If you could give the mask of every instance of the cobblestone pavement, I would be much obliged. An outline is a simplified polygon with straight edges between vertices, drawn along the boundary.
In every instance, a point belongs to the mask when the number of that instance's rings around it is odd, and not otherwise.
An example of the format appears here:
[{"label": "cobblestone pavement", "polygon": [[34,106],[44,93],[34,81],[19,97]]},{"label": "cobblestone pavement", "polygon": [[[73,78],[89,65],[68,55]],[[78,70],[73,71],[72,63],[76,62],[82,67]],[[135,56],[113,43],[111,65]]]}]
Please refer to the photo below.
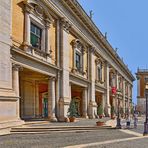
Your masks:
[{"label": "cobblestone pavement", "polygon": [[118,130],[112,129],[99,129],[101,130],[90,132],[76,132],[62,133],[58,133],[40,134],[15,134],[4,136],[0,136],[0,148],[55,148],[67,146],[71,145],[75,145],[87,143],[91,143],[103,141],[116,139],[127,138],[133,137],[133,135],[127,134],[122,132]]},{"label": "cobblestone pavement", "polygon": [[[143,134],[144,128],[145,117],[143,116],[144,117],[139,117],[138,120],[138,124],[136,130],[134,127],[134,122],[135,121],[131,120],[131,125],[129,130],[142,134]],[[125,128],[126,128],[126,122],[124,119],[122,122],[122,127]]]},{"label": "cobblestone pavement", "polygon": [[148,139],[148,138],[145,138],[141,139],[137,139],[129,141],[128,140],[123,142],[118,142],[107,144],[93,146],[89,146],[86,148],[147,148],[148,146],[148,141],[147,143]]},{"label": "cobblestone pavement", "polygon": [[[102,148],[140,148],[147,148],[148,142],[148,137],[138,136],[133,132],[141,134],[143,133],[143,126],[144,118],[140,118],[137,129],[133,129],[133,121],[131,121],[131,128],[127,130],[125,129],[124,131],[125,125],[125,120],[122,120],[122,124],[123,130],[113,129],[100,129],[96,131],[91,131],[87,132],[83,131],[73,132],[65,132],[61,133],[57,132],[51,132],[44,134],[14,134],[2,136],[0,136],[0,148],[55,148],[75,146],[76,148],[80,148],[82,144],[86,144],[87,145],[81,147],[88,147],[93,148],[97,147]],[[72,123],[52,123],[40,124],[41,128],[43,126],[64,126],[62,125],[71,126],[90,126],[95,126],[95,122],[99,119],[95,119],[93,120],[81,120],[80,122]],[[28,125],[31,126],[36,126],[36,124],[34,125]],[[103,120],[108,120],[107,118]],[[97,143],[96,145],[93,143]],[[129,132],[132,131],[131,133]]]}]

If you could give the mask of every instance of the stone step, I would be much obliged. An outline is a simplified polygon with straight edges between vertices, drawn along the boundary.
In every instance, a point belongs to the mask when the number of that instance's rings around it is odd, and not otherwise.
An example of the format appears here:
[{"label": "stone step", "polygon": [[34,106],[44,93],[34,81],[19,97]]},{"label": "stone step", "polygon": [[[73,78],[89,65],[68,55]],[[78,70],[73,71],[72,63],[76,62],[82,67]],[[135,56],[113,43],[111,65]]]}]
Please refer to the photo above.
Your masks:
[{"label": "stone step", "polygon": [[57,127],[53,126],[55,127],[29,127],[23,128],[25,127],[13,128],[11,129],[11,133],[41,133],[56,132],[78,132],[82,131],[80,132],[84,131],[82,132],[87,131],[93,131],[105,128],[112,128],[109,126],[63,126],[61,127],[57,126],[59,127],[55,126]]}]

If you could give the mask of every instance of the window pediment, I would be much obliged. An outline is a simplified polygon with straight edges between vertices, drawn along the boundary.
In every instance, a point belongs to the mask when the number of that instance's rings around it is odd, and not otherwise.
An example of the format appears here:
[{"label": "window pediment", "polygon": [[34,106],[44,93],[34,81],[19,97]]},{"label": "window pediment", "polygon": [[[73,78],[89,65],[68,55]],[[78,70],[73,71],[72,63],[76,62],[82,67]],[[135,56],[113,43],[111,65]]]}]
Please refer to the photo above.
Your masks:
[{"label": "window pediment", "polygon": [[102,64],[102,60],[99,58],[98,57],[95,61],[96,65],[98,65]]},{"label": "window pediment", "polygon": [[24,3],[26,6],[27,11],[31,12],[29,13],[34,13],[38,16],[42,18],[46,18],[46,19],[50,20],[51,23],[55,21],[54,20],[52,16],[50,14],[48,8],[45,8],[47,7],[40,2],[41,1],[35,0],[25,0]]},{"label": "window pediment", "polygon": [[76,49],[80,51],[80,52],[84,52],[84,47],[82,43],[81,44],[80,40],[76,39],[71,42],[73,49]]}]

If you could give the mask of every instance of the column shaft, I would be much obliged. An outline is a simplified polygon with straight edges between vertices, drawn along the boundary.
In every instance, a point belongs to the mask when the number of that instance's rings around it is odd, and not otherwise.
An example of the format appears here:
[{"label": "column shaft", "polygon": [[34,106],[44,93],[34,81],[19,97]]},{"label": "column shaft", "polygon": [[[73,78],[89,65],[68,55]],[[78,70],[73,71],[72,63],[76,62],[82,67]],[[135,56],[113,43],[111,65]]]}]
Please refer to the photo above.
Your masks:
[{"label": "column shaft", "polygon": [[35,116],[38,117],[39,117],[39,92],[38,83],[36,83],[35,86],[36,86],[35,91],[35,98],[36,96],[35,101],[35,107],[36,105],[35,110]]},{"label": "column shaft", "polygon": [[125,103],[125,80],[123,80],[123,112],[125,113],[126,106]]},{"label": "column shaft", "polygon": [[55,113],[55,80],[56,79],[53,78],[49,79],[48,84],[48,116],[51,121],[55,121],[56,120]]},{"label": "column shaft", "polygon": [[13,81],[12,86],[17,98],[16,107],[16,115],[19,120],[20,116],[20,109],[19,96],[20,98],[19,93],[19,67],[16,65],[14,65],[13,70],[13,75],[12,73],[13,79]]},{"label": "column shaft", "polygon": [[90,78],[91,82],[89,90],[90,90],[90,94],[89,98],[90,96],[89,103],[89,118],[95,118],[95,114],[97,113],[97,105],[95,99],[95,79],[96,75],[95,77],[96,73],[95,61],[95,57],[94,53],[95,49],[92,47],[91,46],[90,53],[89,58],[90,58],[89,60],[90,64],[89,62],[90,68]]},{"label": "column shaft", "polygon": [[28,45],[30,44],[30,20],[29,13],[27,10],[25,13],[25,43],[23,44]]},{"label": "column shaft", "polygon": [[106,116],[110,116],[110,93],[109,80],[109,74],[110,68],[108,63],[106,63],[106,101],[105,110],[105,114]]},{"label": "column shaft", "polygon": [[87,118],[87,103],[88,95],[87,97],[88,92],[87,94],[87,89],[86,87],[83,91],[83,117],[86,118]]}]

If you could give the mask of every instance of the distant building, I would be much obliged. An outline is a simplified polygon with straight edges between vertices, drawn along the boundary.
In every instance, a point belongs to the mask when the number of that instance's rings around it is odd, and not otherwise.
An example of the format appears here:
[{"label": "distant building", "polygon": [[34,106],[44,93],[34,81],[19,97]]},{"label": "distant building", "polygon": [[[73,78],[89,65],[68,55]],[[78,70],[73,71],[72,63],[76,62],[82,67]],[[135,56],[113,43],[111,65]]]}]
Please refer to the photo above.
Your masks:
[{"label": "distant building", "polygon": [[144,94],[145,88],[145,77],[148,77],[148,69],[138,69],[136,74],[137,80],[137,107],[136,107],[138,111],[142,112],[140,113],[145,113],[145,108],[146,104],[145,93]]},{"label": "distant building", "polygon": [[[21,124],[21,121],[25,119],[40,118],[52,120],[65,121],[68,115],[68,109],[72,98],[75,102],[78,117],[88,118],[95,118],[97,111],[97,107],[102,103],[104,114],[109,116],[111,112],[111,106],[113,106],[117,112],[118,99],[120,103],[120,108],[122,108],[124,112],[129,109],[132,103],[132,90],[134,78],[127,66],[126,66],[104,36],[95,25],[77,1],[78,0],[1,0],[0,5],[0,81],[0,125],[7,126],[6,122],[11,124]],[[116,94],[116,89],[119,92]]]}]

